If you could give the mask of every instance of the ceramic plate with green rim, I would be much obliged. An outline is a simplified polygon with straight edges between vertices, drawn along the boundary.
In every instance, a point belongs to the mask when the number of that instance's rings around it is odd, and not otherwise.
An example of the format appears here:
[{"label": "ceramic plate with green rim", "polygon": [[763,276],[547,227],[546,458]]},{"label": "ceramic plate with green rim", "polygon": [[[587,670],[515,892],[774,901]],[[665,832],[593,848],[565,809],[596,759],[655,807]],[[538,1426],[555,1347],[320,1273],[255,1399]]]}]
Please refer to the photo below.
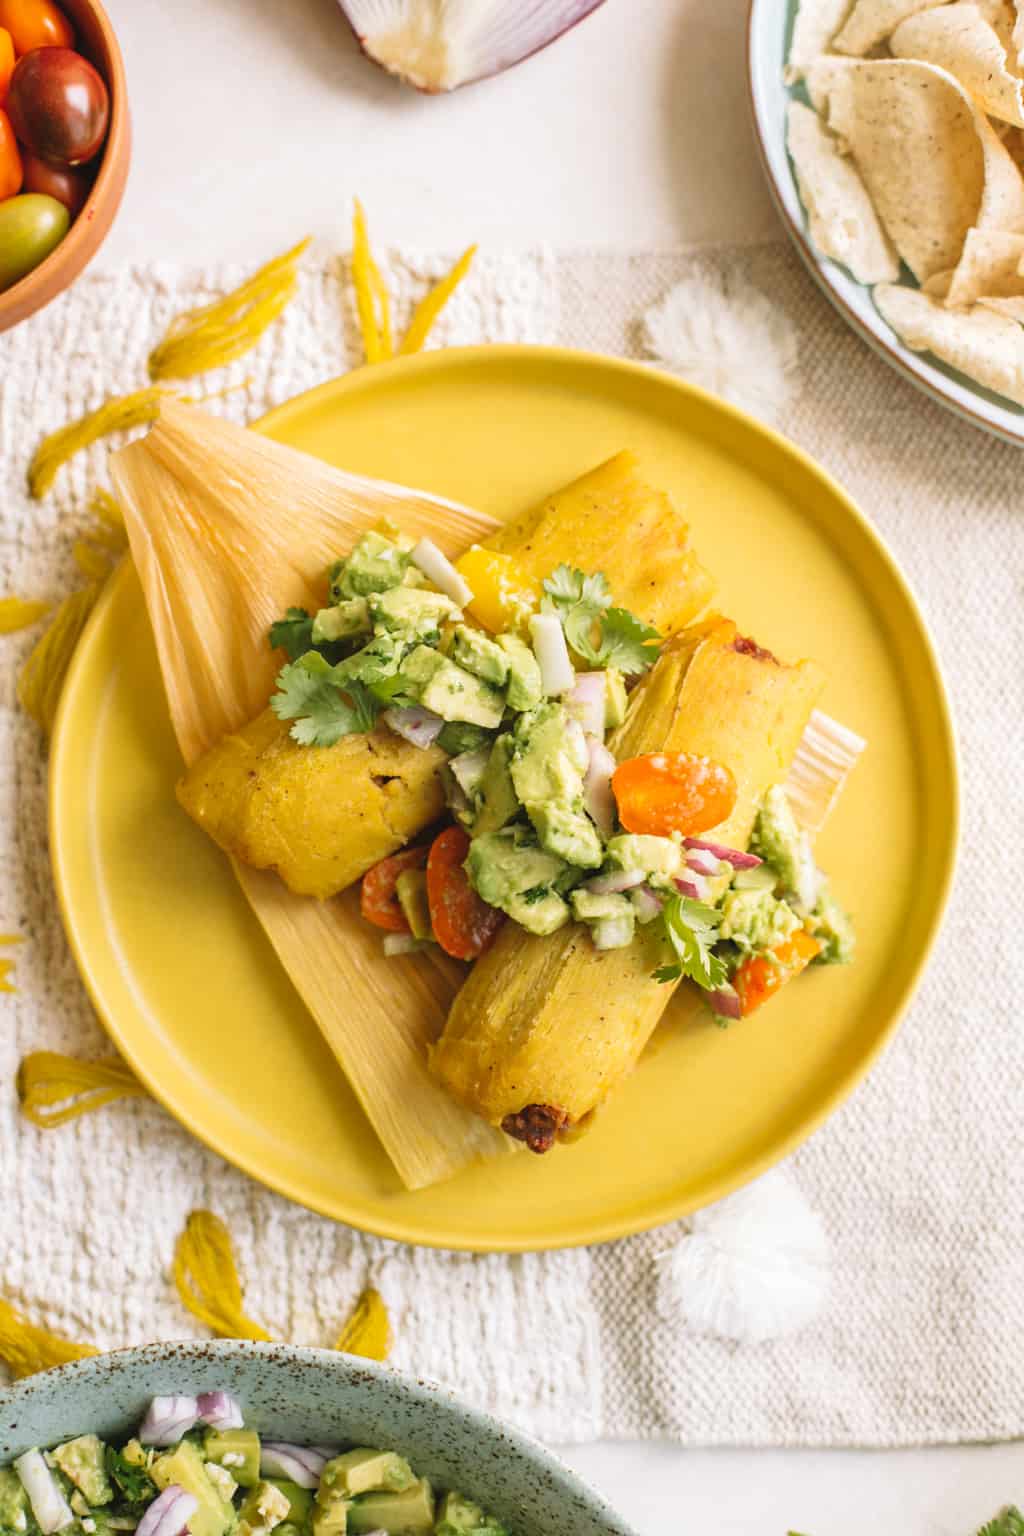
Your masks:
[{"label": "ceramic plate with green rim", "polygon": [[[800,1143],[854,1087],[894,1029],[924,965],[943,910],[957,843],[957,765],[946,698],[925,624],[890,554],[841,490],[795,447],[724,404],[648,367],[555,349],[495,347],[438,352],[360,370],[283,405],[260,424],[271,435],[350,470],[424,487],[506,517],[624,447],[638,452],[651,479],[671,492],[691,521],[694,546],[719,582],[718,606],[785,659],[813,655],[831,675],[821,706],[870,742],[818,844],[820,861],[859,923],[857,963],[810,973],[754,1018],[725,1031],[707,1023],[660,1031],[639,1068],[582,1139],[541,1159],[522,1154],[414,1194],[403,1190],[349,1088],[250,912],[225,858],[177,806],[172,789],[180,769],[140,589],[130,566],[110,584],[81,642],[64,695],[51,755],[51,842],[57,889],[80,970],[114,1042],[154,1093],[193,1133],[262,1182],[327,1215],[408,1242],[482,1251],[538,1249],[607,1240],[677,1218],[747,1181]],[[883,834],[885,864],[866,850]]]}]

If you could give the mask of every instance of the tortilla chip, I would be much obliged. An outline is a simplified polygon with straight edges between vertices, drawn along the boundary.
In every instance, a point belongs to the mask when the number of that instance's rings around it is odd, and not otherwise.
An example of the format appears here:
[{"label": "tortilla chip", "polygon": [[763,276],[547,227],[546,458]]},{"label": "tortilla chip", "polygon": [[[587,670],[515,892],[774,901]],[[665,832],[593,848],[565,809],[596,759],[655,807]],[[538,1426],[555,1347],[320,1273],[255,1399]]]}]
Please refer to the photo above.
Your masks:
[{"label": "tortilla chip", "polygon": [[1024,328],[1009,317],[978,305],[967,311],[953,311],[914,288],[891,285],[877,285],[872,292],[880,314],[909,348],[930,353],[984,386],[1024,407]]},{"label": "tortilla chip", "polygon": [[1006,317],[1019,324],[1024,325],[1024,296],[986,296],[979,297],[977,302],[979,306]]},{"label": "tortilla chip", "polygon": [[927,285],[927,291],[934,296],[944,298],[947,308],[965,308],[984,297],[1011,297],[1024,296],[1024,279],[1018,271],[1024,254],[1024,235],[973,229],[968,233],[960,260],[943,295],[939,295],[934,287]]},{"label": "tortilla chip", "polygon": [[987,113],[1016,126],[1024,126],[1024,83],[1009,70],[1006,51],[996,32],[974,3],[953,3],[921,13],[902,23],[890,37],[890,47],[894,56],[928,62],[947,70],[973,95]]},{"label": "tortilla chip", "polygon": [[906,60],[822,60],[810,70],[807,83],[813,99],[826,105],[828,125],[850,149],[881,222],[902,258],[920,282],[957,265],[968,232],[973,227],[1024,232],[1024,180],[985,116],[951,74],[928,63]]},{"label": "tortilla chip", "polygon": [[955,268],[940,273],[934,274],[921,285],[921,291],[931,296],[944,299],[948,293],[954,276]]},{"label": "tortilla chip", "polygon": [[1016,51],[1016,63],[1018,67],[1024,67],[1024,0],[1013,0],[1015,17],[1012,35],[1012,43]]},{"label": "tortilla chip", "polygon": [[945,0],[856,0],[844,25],[835,35],[832,45],[835,51],[848,55],[863,57],[884,40],[905,20],[921,11],[943,4]]},{"label": "tortilla chip", "polygon": [[794,84],[801,80],[815,60],[826,52],[833,37],[844,21],[853,0],[800,0],[794,24],[784,80],[789,84]]},{"label": "tortilla chip", "polygon": [[807,214],[810,237],[819,252],[846,267],[857,281],[867,284],[885,281],[895,282],[899,275],[899,260],[883,229],[854,163],[840,153],[837,141],[812,109],[797,102],[790,102],[787,113],[787,143],[796,174],[798,189]]}]

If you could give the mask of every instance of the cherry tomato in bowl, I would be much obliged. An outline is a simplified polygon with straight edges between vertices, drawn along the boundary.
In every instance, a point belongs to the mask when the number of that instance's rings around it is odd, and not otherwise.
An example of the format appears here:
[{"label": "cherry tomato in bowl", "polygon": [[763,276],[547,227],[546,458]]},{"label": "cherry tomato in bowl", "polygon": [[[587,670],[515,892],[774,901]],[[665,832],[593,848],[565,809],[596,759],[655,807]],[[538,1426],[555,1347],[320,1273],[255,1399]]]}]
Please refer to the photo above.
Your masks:
[{"label": "cherry tomato in bowl", "polygon": [[11,34],[4,28],[0,26],[0,107],[4,103],[12,74],[14,70],[16,61],[16,55]]},{"label": "cherry tomato in bowl", "polygon": [[103,79],[93,65],[81,55],[68,48],[44,46],[22,56],[17,63],[8,89],[6,108],[19,141],[35,155],[63,166],[76,166],[90,161],[102,148],[109,123],[109,95]]},{"label": "cherry tomato in bowl", "polygon": [[0,202],[0,294],[18,282],[42,262],[62,240],[70,225],[68,209],[56,199],[38,194],[21,194]]},{"label": "cherry tomato in bowl", "polygon": [[51,197],[64,204],[73,219],[78,215],[87,198],[92,184],[88,174],[78,169],[53,165],[28,151],[24,151],[21,156],[24,174],[23,190],[28,193],[38,193]]},{"label": "cherry tomato in bowl", "polygon": [[70,49],[75,46],[75,36],[73,28],[67,17],[52,0],[0,0],[0,26],[11,35],[16,53],[22,55],[42,47],[60,47]]},{"label": "cherry tomato in bowl", "polygon": [[6,112],[0,109],[0,202],[16,195],[22,188],[24,177],[24,170],[22,158],[9,117]]}]

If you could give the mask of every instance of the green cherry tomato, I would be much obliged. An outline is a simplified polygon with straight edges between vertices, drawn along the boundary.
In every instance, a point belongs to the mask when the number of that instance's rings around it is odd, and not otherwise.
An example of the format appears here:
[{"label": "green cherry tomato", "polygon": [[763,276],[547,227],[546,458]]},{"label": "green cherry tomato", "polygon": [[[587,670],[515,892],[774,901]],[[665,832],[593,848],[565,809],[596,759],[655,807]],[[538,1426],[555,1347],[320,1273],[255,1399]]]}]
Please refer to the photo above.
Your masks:
[{"label": "green cherry tomato", "polygon": [[41,263],[61,241],[69,228],[70,220],[68,209],[55,198],[41,194],[22,194],[0,202],[0,292],[11,287]]}]

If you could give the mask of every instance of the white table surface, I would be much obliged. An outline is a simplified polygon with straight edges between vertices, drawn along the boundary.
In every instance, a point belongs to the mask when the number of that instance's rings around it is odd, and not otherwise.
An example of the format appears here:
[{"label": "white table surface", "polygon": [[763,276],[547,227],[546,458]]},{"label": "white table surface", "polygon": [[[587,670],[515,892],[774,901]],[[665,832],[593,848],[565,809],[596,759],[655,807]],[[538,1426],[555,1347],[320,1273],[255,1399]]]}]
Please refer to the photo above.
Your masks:
[{"label": "white table surface", "polygon": [[[363,198],[375,238],[448,249],[476,240],[493,245],[667,245],[770,238],[778,229],[752,149],[743,63],[746,0],[611,0],[575,32],[519,69],[446,98],[425,98],[400,87],[362,59],[333,0],[105,0],[125,50],[134,118],[135,150],[126,203],[97,263],[263,259],[306,232],[340,244],[354,193]],[[565,1455],[646,1536],[784,1536],[789,1529],[824,1536],[967,1536],[1005,1500],[1024,1500],[1024,1446],[877,1453],[696,1451],[654,1443],[575,1446]]]}]

